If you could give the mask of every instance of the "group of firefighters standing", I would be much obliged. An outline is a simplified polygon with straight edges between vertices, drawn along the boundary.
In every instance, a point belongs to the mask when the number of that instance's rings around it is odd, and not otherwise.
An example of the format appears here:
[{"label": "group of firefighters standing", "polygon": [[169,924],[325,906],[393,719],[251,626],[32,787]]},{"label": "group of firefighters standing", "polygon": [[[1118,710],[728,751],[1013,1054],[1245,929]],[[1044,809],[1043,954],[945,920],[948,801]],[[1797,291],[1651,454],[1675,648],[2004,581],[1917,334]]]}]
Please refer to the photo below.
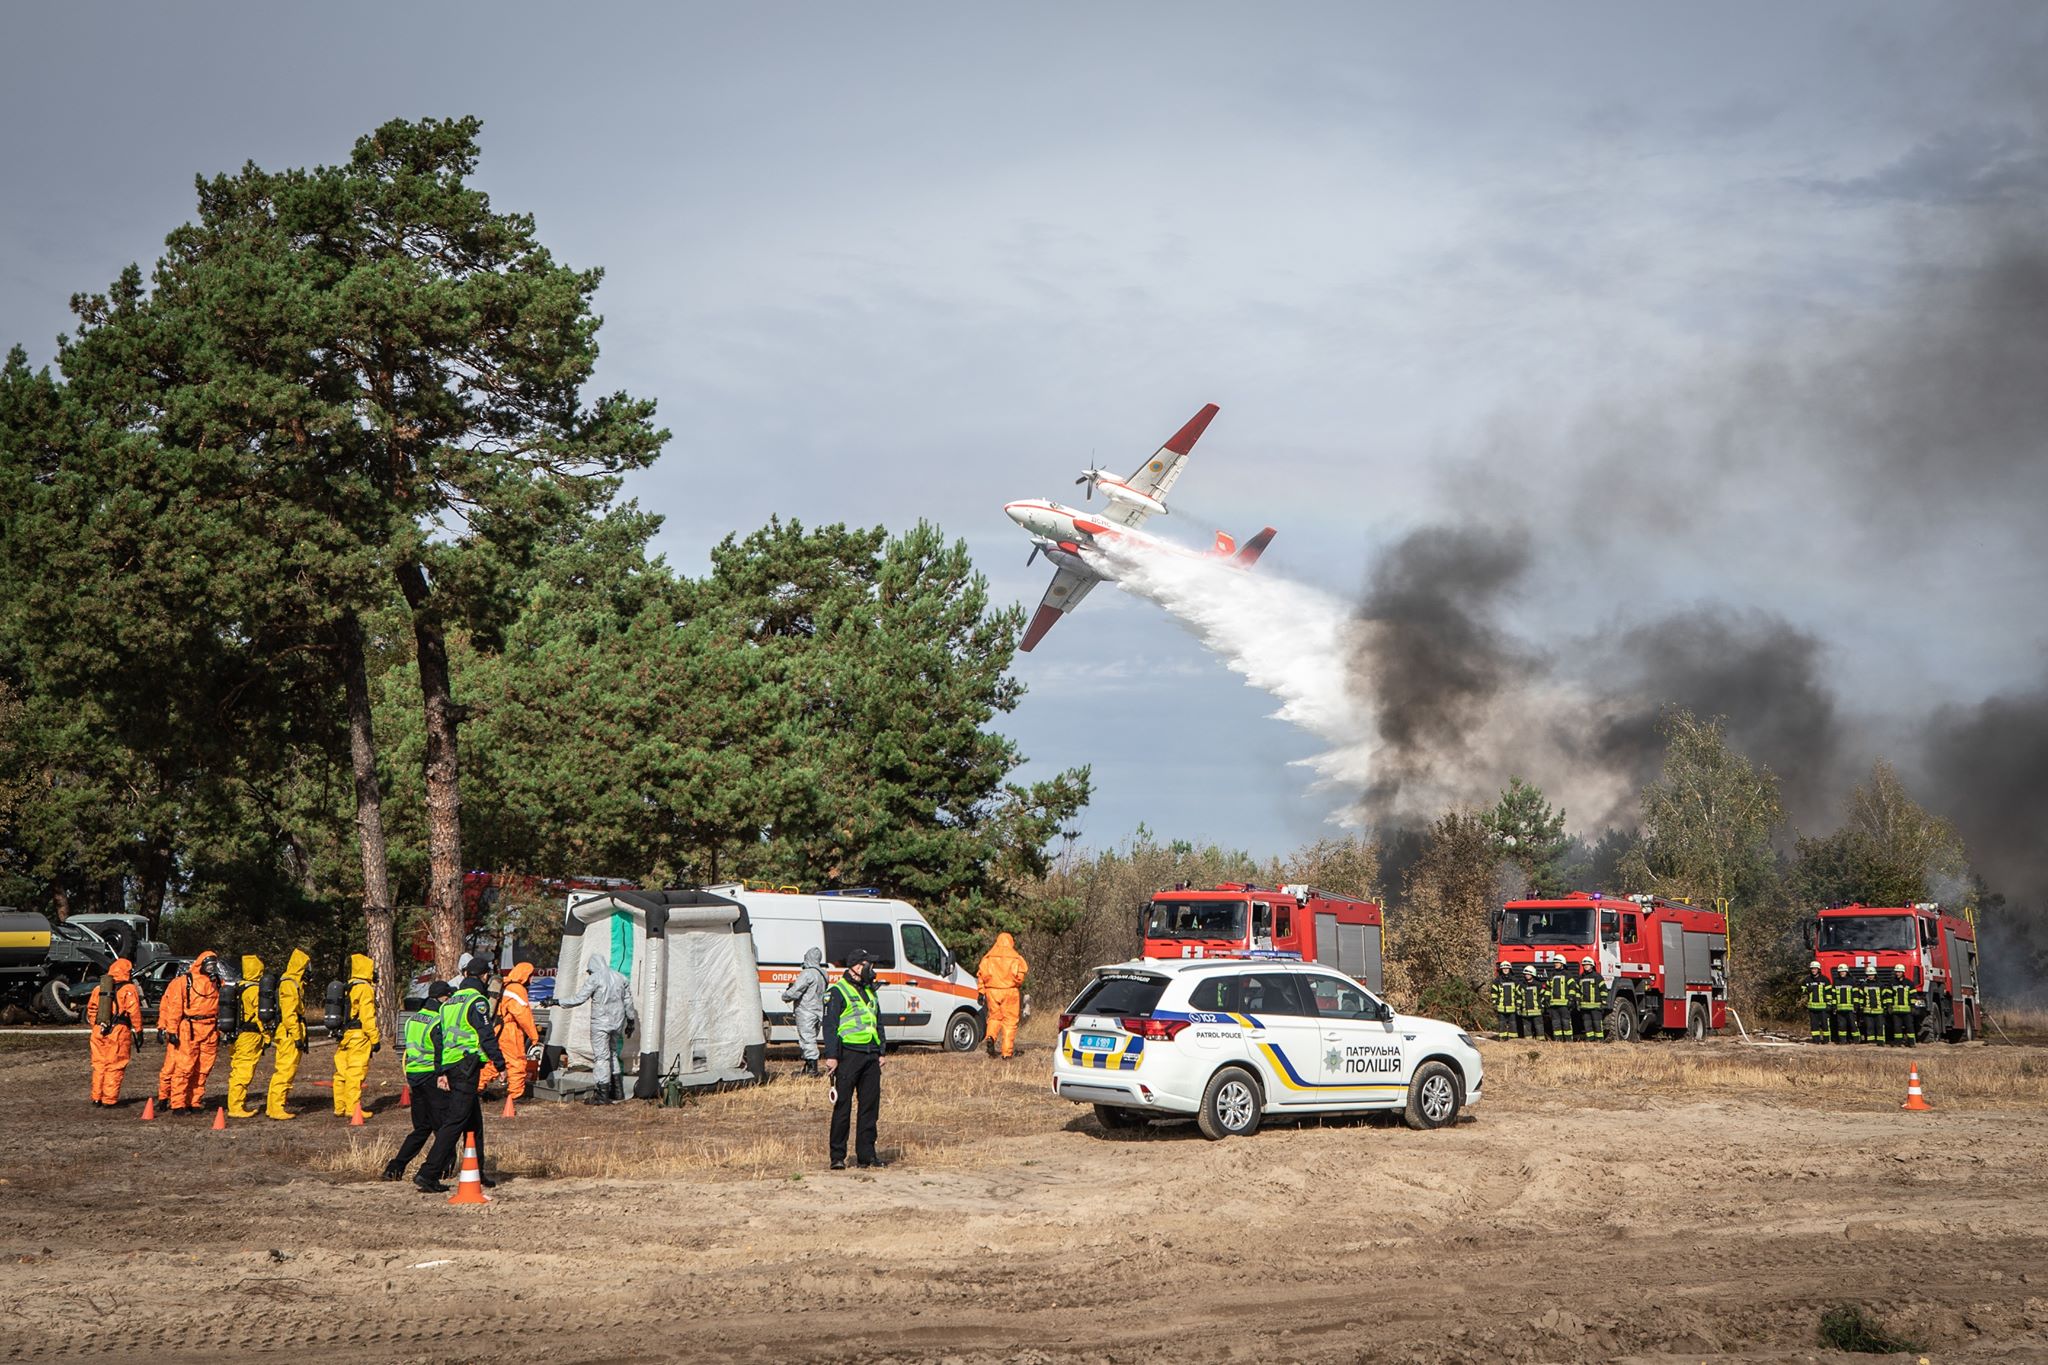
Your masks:
[{"label": "group of firefighters standing", "polygon": [[1540,977],[1532,963],[1522,965],[1518,976],[1512,963],[1499,963],[1490,1001],[1496,1013],[1501,1036],[1559,1041],[1597,1042],[1606,1040],[1605,1016],[1610,1004],[1610,993],[1589,956],[1580,961],[1576,975],[1567,974],[1561,963]]},{"label": "group of firefighters standing", "polygon": [[1918,1038],[1916,1003],[1912,986],[1904,980],[1881,978],[1875,965],[1866,965],[1860,981],[1847,965],[1837,966],[1831,978],[1816,959],[1811,962],[1801,993],[1809,1016],[1810,1042],[1818,1044],[1878,1043],[1893,1046],[1916,1046]]}]

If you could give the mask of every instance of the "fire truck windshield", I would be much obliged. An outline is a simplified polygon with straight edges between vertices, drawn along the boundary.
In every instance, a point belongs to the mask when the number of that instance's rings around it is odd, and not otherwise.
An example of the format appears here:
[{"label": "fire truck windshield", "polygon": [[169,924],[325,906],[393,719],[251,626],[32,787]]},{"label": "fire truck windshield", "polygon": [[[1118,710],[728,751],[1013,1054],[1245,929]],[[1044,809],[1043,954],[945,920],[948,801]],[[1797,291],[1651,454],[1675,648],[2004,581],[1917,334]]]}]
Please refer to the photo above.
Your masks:
[{"label": "fire truck windshield", "polygon": [[1566,945],[1585,945],[1593,942],[1592,910],[1588,908],[1526,908],[1504,910],[1499,941],[1505,944],[1532,945],[1549,944]]},{"label": "fire truck windshield", "polygon": [[1241,941],[1245,935],[1246,901],[1171,900],[1153,902],[1145,932],[1145,937],[1163,939],[1218,939]]},{"label": "fire truck windshield", "polygon": [[1821,917],[1817,947],[1824,951],[1859,952],[1889,951],[1910,952],[1914,949],[1914,936],[1911,916],[1901,914],[1892,916],[1825,916]]}]

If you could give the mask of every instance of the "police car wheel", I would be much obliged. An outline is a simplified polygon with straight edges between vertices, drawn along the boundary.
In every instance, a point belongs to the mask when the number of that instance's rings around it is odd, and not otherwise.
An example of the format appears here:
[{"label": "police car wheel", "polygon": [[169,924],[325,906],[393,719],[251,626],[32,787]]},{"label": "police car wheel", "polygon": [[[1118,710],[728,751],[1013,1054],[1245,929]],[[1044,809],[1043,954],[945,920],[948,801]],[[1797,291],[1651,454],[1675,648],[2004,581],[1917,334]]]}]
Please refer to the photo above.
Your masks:
[{"label": "police car wheel", "polygon": [[1117,1106],[1099,1104],[1094,1106],[1094,1111],[1098,1121],[1106,1130],[1125,1130],[1138,1128],[1146,1125],[1148,1121],[1145,1115]]},{"label": "police car wheel", "polygon": [[943,1044],[944,1050],[952,1052],[970,1052],[983,1040],[983,1028],[980,1018],[972,1010],[961,1010],[953,1015],[949,1021]]},{"label": "police car wheel", "polygon": [[1248,1136],[1257,1131],[1262,1115],[1262,1103],[1255,1079],[1242,1068],[1230,1067],[1217,1073],[1206,1087],[1197,1117],[1198,1125],[1205,1138],[1217,1140],[1233,1136]]},{"label": "police car wheel", "polygon": [[1410,1128],[1424,1130],[1440,1128],[1454,1122],[1462,1100],[1458,1079],[1449,1066],[1442,1062],[1430,1061],[1419,1068],[1411,1083],[1404,1119]]}]

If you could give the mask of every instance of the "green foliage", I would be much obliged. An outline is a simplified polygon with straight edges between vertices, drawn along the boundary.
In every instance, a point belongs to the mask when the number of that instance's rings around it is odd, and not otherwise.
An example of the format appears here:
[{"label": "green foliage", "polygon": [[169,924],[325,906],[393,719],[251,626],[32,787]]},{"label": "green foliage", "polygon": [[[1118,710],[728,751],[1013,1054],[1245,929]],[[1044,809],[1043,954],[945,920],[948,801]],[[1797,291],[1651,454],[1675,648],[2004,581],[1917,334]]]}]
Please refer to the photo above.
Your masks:
[{"label": "green foliage", "polygon": [[1661,777],[1642,792],[1642,842],[1624,866],[1624,877],[1635,883],[1630,890],[1645,890],[1707,906],[1726,900],[1746,907],[1774,898],[1776,873],[1771,837],[1784,820],[1776,776],[1729,747],[1721,720],[1701,721],[1685,710],[1673,709],[1661,724],[1669,742]]},{"label": "green foliage", "polygon": [[1402,902],[1390,916],[1387,948],[1389,993],[1412,1008],[1422,1008],[1426,1000],[1461,1000],[1460,987],[1470,990],[1490,976],[1492,914],[1502,899],[1501,877],[1504,859],[1500,843],[1484,814],[1452,810],[1430,827],[1416,862],[1409,868]]},{"label": "green foliage", "polygon": [[1909,905],[1943,896],[1954,899],[1967,884],[1969,869],[1961,839],[1949,822],[1932,815],[1911,799],[1892,764],[1881,761],[1874,765],[1870,778],[1852,792],[1846,825],[1829,836],[1798,840],[1798,858],[1789,883],[1794,898],[1809,909],[1852,903],[1885,906]]},{"label": "green foliage", "polygon": [[1566,877],[1565,857],[1572,844],[1565,834],[1565,811],[1553,810],[1540,789],[1516,776],[1502,793],[1498,804],[1480,818],[1508,861],[1521,871],[1525,896],[1553,896],[1571,889]]},{"label": "green foliage", "polygon": [[1818,1333],[1819,1343],[1833,1350],[1853,1353],[1884,1354],[1921,1351],[1924,1347],[1915,1340],[1892,1334],[1879,1320],[1860,1304],[1841,1303],[1824,1310],[1819,1323]]}]

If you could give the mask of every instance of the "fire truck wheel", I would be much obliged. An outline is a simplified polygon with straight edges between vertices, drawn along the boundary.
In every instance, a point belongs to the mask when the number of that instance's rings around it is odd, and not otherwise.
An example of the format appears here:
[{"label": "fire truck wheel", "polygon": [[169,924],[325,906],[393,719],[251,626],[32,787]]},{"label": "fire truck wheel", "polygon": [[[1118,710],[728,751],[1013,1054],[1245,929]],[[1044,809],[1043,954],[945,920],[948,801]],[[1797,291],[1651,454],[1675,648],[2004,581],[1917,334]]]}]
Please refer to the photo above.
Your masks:
[{"label": "fire truck wheel", "polygon": [[1615,996],[1607,1023],[1607,1030],[1609,1037],[1618,1041],[1631,1042],[1640,1040],[1639,1023],[1633,1000],[1625,996]]},{"label": "fire truck wheel", "polygon": [[1404,1119],[1409,1128],[1421,1130],[1437,1129],[1454,1122],[1461,1104],[1460,1088],[1457,1076],[1446,1063],[1431,1060],[1419,1068],[1411,1083]]},{"label": "fire truck wheel", "polygon": [[943,1050],[953,1052],[970,1052],[983,1041],[984,1031],[980,1017],[971,1010],[961,1010],[953,1015],[949,1021],[943,1044]]},{"label": "fire truck wheel", "polygon": [[1239,1067],[1227,1067],[1212,1077],[1205,1090],[1197,1117],[1200,1130],[1207,1139],[1218,1140],[1233,1136],[1248,1136],[1256,1132],[1262,1116],[1262,1102],[1256,1080],[1250,1073]]},{"label": "fire truck wheel", "polygon": [[1960,1029],[1950,1029],[1946,1031],[1945,1041],[1951,1044],[1955,1044],[1973,1040],[1976,1034],[1976,1018],[1973,1004],[1966,1001],[1963,1008],[1964,1020],[1964,1027]]},{"label": "fire truck wheel", "polygon": [[1710,1031],[1708,1014],[1705,1006],[1696,1001],[1688,1008],[1686,1035],[1689,1040],[1695,1042],[1703,1042],[1709,1037]]},{"label": "fire truck wheel", "polygon": [[1094,1106],[1095,1115],[1104,1128],[1110,1130],[1127,1130],[1145,1126],[1148,1121],[1144,1114],[1117,1106],[1099,1104]]}]

